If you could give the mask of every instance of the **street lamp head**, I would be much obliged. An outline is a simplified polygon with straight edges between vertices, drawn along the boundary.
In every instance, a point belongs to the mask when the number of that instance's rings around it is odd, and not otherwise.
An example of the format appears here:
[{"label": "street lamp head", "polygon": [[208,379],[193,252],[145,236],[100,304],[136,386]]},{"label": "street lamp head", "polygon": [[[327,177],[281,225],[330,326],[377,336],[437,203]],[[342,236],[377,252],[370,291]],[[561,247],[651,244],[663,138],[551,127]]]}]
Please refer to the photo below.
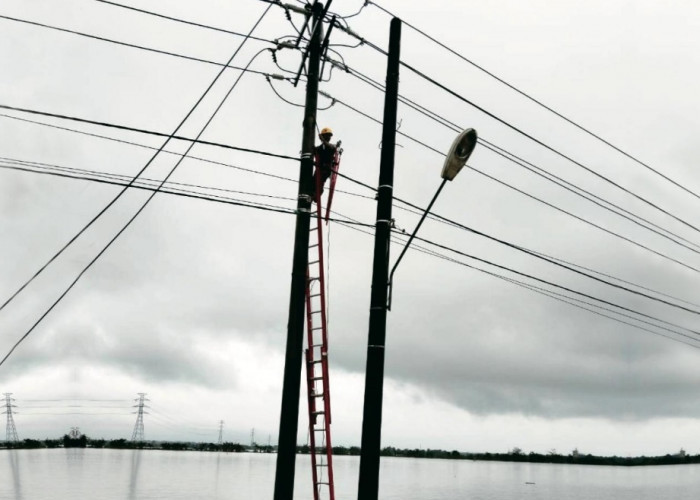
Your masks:
[{"label": "street lamp head", "polygon": [[454,141],[447,156],[442,170],[441,177],[446,180],[453,180],[465,164],[473,151],[477,143],[477,132],[473,129],[469,128],[460,133]]}]

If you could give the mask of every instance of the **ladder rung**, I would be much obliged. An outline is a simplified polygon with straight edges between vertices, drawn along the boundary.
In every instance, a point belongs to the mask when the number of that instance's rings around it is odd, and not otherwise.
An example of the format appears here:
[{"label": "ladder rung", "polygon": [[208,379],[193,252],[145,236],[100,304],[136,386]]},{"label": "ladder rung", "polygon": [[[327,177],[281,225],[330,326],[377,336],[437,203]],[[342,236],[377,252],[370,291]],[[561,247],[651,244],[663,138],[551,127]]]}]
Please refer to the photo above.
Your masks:
[{"label": "ladder rung", "polygon": [[324,394],[323,393],[319,393],[317,394],[313,394],[312,397],[314,397],[319,398],[324,396]]},{"label": "ladder rung", "polygon": [[312,411],[312,415],[316,416],[317,415],[321,415],[325,413],[325,411],[323,410],[318,410],[313,412]]},{"label": "ladder rung", "polygon": [[319,377],[314,377],[310,379],[313,381],[322,380],[323,378],[323,376],[317,376]]},{"label": "ladder rung", "polygon": [[317,311],[312,311],[311,314],[318,314],[322,312],[321,310],[315,310]]},{"label": "ladder rung", "polygon": [[308,264],[309,266],[319,263],[319,260],[314,260],[316,261],[309,261]]},{"label": "ladder rung", "polygon": [[315,364],[322,363],[323,361],[323,359],[319,359],[317,360],[311,360],[310,363]]}]

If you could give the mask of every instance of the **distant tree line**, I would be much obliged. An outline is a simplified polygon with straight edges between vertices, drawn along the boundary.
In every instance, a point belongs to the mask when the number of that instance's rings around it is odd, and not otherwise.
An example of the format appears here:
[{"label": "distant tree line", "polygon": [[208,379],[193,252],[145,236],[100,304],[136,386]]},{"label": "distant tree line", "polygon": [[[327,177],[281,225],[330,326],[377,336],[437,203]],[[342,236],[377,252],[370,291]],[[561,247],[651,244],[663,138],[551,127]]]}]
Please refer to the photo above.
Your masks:
[{"label": "distant tree line", "polygon": [[100,439],[92,439],[84,435],[74,438],[66,434],[60,439],[47,439],[40,440],[32,439],[26,439],[16,442],[1,442],[0,447],[16,449],[59,448],[85,448],[130,449],[157,449],[182,451],[186,450],[191,451],[255,452],[270,453],[276,451],[270,446],[261,446],[257,445],[249,446],[227,442],[219,444],[200,442],[141,441],[135,442],[121,438],[112,440]]},{"label": "distant tree line", "polygon": [[[566,456],[551,450],[545,454],[532,452],[526,453],[516,447],[506,453],[470,453],[454,450],[450,451],[438,449],[403,449],[392,447],[386,447],[381,450],[381,456],[437,459],[546,463],[629,466],[688,464],[700,463],[700,455],[689,455],[683,450],[673,455],[628,457],[610,456],[598,456],[580,453],[576,449]],[[137,442],[124,439],[107,440],[103,439],[91,439],[84,435],[77,437],[65,435],[59,439],[47,439],[41,440],[27,439],[17,442],[1,442],[0,447],[18,449],[89,447],[94,448],[121,449],[156,449],[180,451],[218,451],[238,453],[245,452],[275,453],[275,447],[254,444],[250,446],[228,442],[221,444],[198,442],[149,441]],[[359,456],[361,449],[357,446],[333,446],[332,451],[335,456]],[[309,445],[299,445],[296,452],[307,455],[311,451]],[[326,448],[318,448],[317,453],[325,453]]]},{"label": "distant tree line", "polygon": [[[450,451],[439,449],[403,449],[392,447],[385,447],[380,452],[381,456],[439,459],[494,461],[573,464],[628,466],[686,464],[700,463],[700,455],[689,455],[683,450],[674,455],[629,457],[609,456],[597,456],[589,454],[582,454],[575,450],[570,455],[562,455],[553,450],[545,454],[535,453],[536,452],[525,453],[517,447],[506,453],[468,453],[455,450]],[[333,446],[333,455],[360,455],[360,448],[356,446],[349,447],[339,446]],[[299,453],[308,454],[310,450],[308,445],[297,447]],[[325,448],[320,448],[318,452],[325,453]]]}]

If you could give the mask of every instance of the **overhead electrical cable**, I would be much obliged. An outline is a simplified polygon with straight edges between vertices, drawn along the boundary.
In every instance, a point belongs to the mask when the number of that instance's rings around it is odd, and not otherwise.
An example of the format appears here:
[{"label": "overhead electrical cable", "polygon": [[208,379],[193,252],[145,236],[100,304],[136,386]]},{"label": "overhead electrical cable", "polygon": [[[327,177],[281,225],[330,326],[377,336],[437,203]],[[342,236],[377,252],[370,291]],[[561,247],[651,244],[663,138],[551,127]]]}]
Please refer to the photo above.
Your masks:
[{"label": "overhead electrical cable", "polygon": [[[652,334],[659,336],[693,347],[698,348],[697,342],[700,342],[698,338],[627,314],[592,303],[584,301],[540,287],[475,266],[419,245],[414,244],[411,249],[461,266],[466,267],[515,285],[592,313]],[[586,304],[594,308],[607,311],[613,314],[652,326],[686,338],[695,343],[691,343],[642,326],[577,304],[572,301]],[[352,226],[341,220],[336,220],[337,223],[350,229],[372,236],[372,232]],[[406,236],[402,232],[392,231],[392,243],[405,243],[406,240],[397,240],[395,235]],[[483,261],[488,264],[494,264],[487,260]],[[664,321],[656,318],[659,323]]]},{"label": "overhead electrical cable", "polygon": [[[0,117],[60,130],[128,145],[153,150],[158,150],[158,148],[144,144],[115,138],[60,126],[43,122],[21,118],[0,113]],[[290,182],[296,184],[298,180],[258,170],[243,167],[229,163],[213,160],[189,154],[187,159],[189,159],[224,167],[239,170],[245,172]],[[335,189],[337,193],[341,193],[352,196],[373,199],[375,198],[364,195],[339,189]],[[182,156],[182,153],[170,150],[162,149],[160,152],[173,155]],[[297,161],[299,160],[290,156],[289,159]],[[0,157],[0,159],[11,160],[13,159]]]},{"label": "overhead electrical cable", "polygon": [[[582,217],[576,215],[548,202],[526,192],[488,174],[472,166],[467,165],[471,170],[522,194],[551,208],[565,214],[611,235],[621,239],[663,258],[678,264],[690,270],[700,273],[699,269],[667,255],[663,253],[613,231],[607,229]],[[398,134],[444,157],[445,153],[397,129]],[[381,121],[335,97],[332,97],[336,102],[369,119],[381,125]]]},{"label": "overhead electrical cable", "polygon": [[[443,84],[412,66],[404,61],[400,61],[400,64],[418,76],[463,102],[474,108],[505,126],[549,151],[588,172],[598,178],[635,198],[680,223],[700,233],[699,228],[665,209],[598,172],[535,137],[470,100]],[[387,52],[383,49],[375,44],[363,38],[361,38],[366,44],[378,52],[386,56]],[[345,28],[346,32],[355,36],[360,36]]]},{"label": "overhead electrical cable", "polygon": [[[700,342],[700,338],[689,336],[677,331],[615,310],[560,293],[493,272],[464,262],[418,245],[415,249],[421,252],[480,272],[540,294],[589,312],[633,327],[653,334],[697,348],[700,348],[697,342]],[[585,304],[593,308],[609,312],[613,314],[652,326],[689,339],[695,343],[690,343],[644,327],[634,323],[579,305],[580,304]]]},{"label": "overhead electrical cable", "polygon": [[[80,169],[38,162],[8,159],[0,157],[0,167],[10,169],[14,169],[26,171],[36,169],[41,170],[41,173],[52,173],[55,171],[62,173],[90,176],[96,180],[100,178],[118,181],[120,185],[126,185],[132,177],[127,175],[101,172],[92,170]],[[183,190],[186,188],[220,192],[258,197],[271,198],[288,201],[296,201],[297,198],[277,196],[263,193],[259,193],[186,183],[167,181],[164,186],[172,189]],[[160,183],[160,179],[155,179],[140,177],[132,187],[139,186],[149,188]],[[2,165],[3,161],[8,162],[10,165]],[[196,193],[196,191],[189,190],[184,192]]]},{"label": "overhead electrical cable", "polygon": [[[621,278],[555,257],[544,253],[529,249],[529,251],[547,258],[561,262],[570,266],[579,268],[635,287],[667,297],[674,300],[698,307],[700,307],[700,304],[693,302],[635,283],[625,280]],[[426,217],[432,220],[458,228],[462,226],[460,223],[432,212]],[[399,203],[415,209],[409,211],[420,216],[424,211],[421,207],[395,196],[394,200]],[[377,192],[376,188],[339,172],[338,176],[365,188]],[[397,205],[396,208],[406,210],[403,206]]]},{"label": "overhead electrical cable", "polygon": [[[230,205],[256,209],[290,215],[296,215],[295,209],[272,205],[238,200],[228,197],[218,195],[204,194],[200,192],[184,190],[185,189],[163,189],[157,190],[157,187],[148,186],[134,183],[130,188],[151,191],[156,191],[160,193]],[[93,182],[118,186],[124,186],[129,184],[125,181],[112,180],[89,175],[82,175],[48,171],[44,170],[36,170],[28,167],[24,167],[13,165],[0,165],[0,168],[65,178],[79,180],[85,180]],[[370,228],[375,226],[370,223],[354,222],[346,220],[342,221],[347,223]],[[335,218],[327,219],[332,222],[337,222]],[[273,197],[269,195],[257,194],[255,195]],[[352,195],[357,195],[354,193],[348,193]],[[311,217],[316,217],[313,213]],[[279,196],[280,199],[286,199]]]},{"label": "overhead electrical cable", "polygon": [[233,150],[257,154],[284,159],[298,161],[298,157],[296,157],[242,147],[207,141],[196,138],[190,138],[174,134],[170,134],[132,127],[65,115],[0,104],[0,108],[15,111],[31,114],[55,118],[122,130],[160,137],[164,137],[168,138],[168,142],[173,139],[204,145]]},{"label": "overhead electrical cable", "polygon": [[[179,22],[196,26],[216,31],[218,31],[230,34],[242,36],[240,33],[234,32],[229,30],[225,30],[211,26],[184,20],[151,12],[145,10],[119,4],[115,2],[111,2],[106,0],[95,0],[102,3],[103,3],[112,5],[140,12],[147,14],[153,15],[167,19]],[[682,188],[687,190],[687,189],[668,178],[662,174],[649,167],[645,164],[642,163],[620,150],[616,148],[611,144],[608,143],[594,134],[590,134],[616,149],[627,156],[633,159],[639,163],[649,168],[663,177],[677,185]],[[579,166],[588,170],[593,173],[597,175],[596,173],[584,166],[560,153],[552,148],[549,148],[546,144],[542,143],[531,137],[529,138],[540,144],[544,146],[568,160],[573,162]],[[33,22],[7,17],[10,19],[22,22],[27,22],[31,24],[37,24],[41,26],[70,32],[71,33],[77,34],[85,36],[91,36],[86,34],[72,31],[70,30],[64,30],[60,28],[57,28],[46,25],[42,25],[39,23],[33,23]],[[209,61],[196,58],[191,58],[187,56],[183,56],[178,54],[169,53],[162,51],[155,51],[163,53],[170,55],[174,55],[179,57],[183,57],[213,64],[219,64],[212,61]],[[291,104],[295,104],[288,101],[281,96],[272,85],[269,79],[271,76],[266,74],[266,77],[271,86],[276,94],[282,99]],[[654,207],[661,210],[668,215],[675,218],[684,224],[688,225],[686,222],[680,219],[665,211],[659,207]],[[258,40],[274,44],[278,43],[277,41],[273,41],[262,39],[254,38]],[[629,193],[643,201],[649,204],[649,202],[629,191],[626,191]],[[147,50],[156,50],[154,49],[149,49],[144,47],[136,46],[132,44],[124,44],[134,47],[139,48],[143,48]],[[116,43],[122,43],[117,41],[96,37],[102,40],[111,42]],[[403,64],[416,73],[418,71],[408,65]],[[472,105],[475,106],[483,112],[487,112],[470,102],[467,102]],[[497,119],[505,124],[504,122],[493,115],[489,115]],[[411,26],[411,28],[415,29],[420,32],[416,27]],[[375,49],[382,50],[378,47],[374,46]],[[696,230],[698,229],[693,226],[689,226]],[[615,207],[619,209],[626,211],[620,207]],[[435,40],[430,38],[437,43],[440,43]],[[582,128],[582,130],[588,132],[587,130]],[[562,116],[562,117],[568,121],[569,120]],[[523,133],[522,131],[518,130],[518,132]],[[355,15],[359,14],[359,10]],[[371,41],[369,46],[372,46]],[[621,186],[616,186],[622,189]],[[421,74],[424,78],[426,76]],[[696,194],[689,191],[696,196]],[[260,72],[261,74],[265,74],[265,73]],[[524,95],[529,98],[525,93]],[[594,196],[590,193],[587,194]],[[539,101],[538,104],[542,104]],[[606,178],[600,177],[606,180]],[[635,217],[639,217],[636,214]],[[632,221],[638,224],[638,222]],[[269,2],[272,3],[277,3],[275,2]],[[240,69],[239,67],[235,69]],[[606,201],[605,201],[607,203],[611,203]],[[575,125],[578,127],[578,125],[574,124]],[[656,230],[655,232],[659,233]],[[425,34],[421,32],[423,34],[426,36]],[[554,111],[550,109],[550,111]],[[595,196],[598,198],[600,197]],[[648,222],[650,221],[645,221]]]},{"label": "overhead electrical cable", "polygon": [[574,294],[588,298],[607,305],[612,306],[631,313],[680,329],[684,330],[696,335],[700,335],[700,331],[688,328],[669,321],[660,319],[642,312],[612,302],[601,298],[560,285],[508,267],[475,256],[448,246],[418,236],[414,236],[415,239],[435,247],[452,252],[458,255],[469,258],[518,275]]},{"label": "overhead electrical cable", "polygon": [[[122,228],[83,269],[65,290],[13,346],[0,362],[0,367],[14,351],[58,304],[68,293],[80,279],[130,225],[146,207],[158,192],[156,189],[146,200]],[[118,195],[109,203],[74,237],[10,298],[1,306],[0,311],[39,274],[108,209],[113,205],[137,178],[141,175],[157,156],[159,152],[158,150],[133,179],[128,186],[124,187]],[[222,68],[201,96],[172,133],[176,133],[198,106],[227,68]],[[212,115],[202,128],[196,139],[202,135],[245,73],[241,72]],[[196,144],[192,142],[185,153],[176,163],[161,183],[165,183],[174,172],[189,151]],[[272,7],[268,6],[250,30],[251,35]],[[244,38],[229,60],[229,64],[242,48],[248,39]],[[265,49],[262,49],[249,60],[248,67]],[[171,138],[167,138],[160,149],[165,147]]]},{"label": "overhead electrical cable", "polygon": [[[598,135],[528,94],[457,52],[407,21],[403,20],[403,23],[412,29],[494,79],[508,87],[527,99],[531,101],[569,123],[575,127],[598,140],[640,165],[644,167],[695,197],[700,199],[700,195],[635,157]],[[244,36],[243,34],[209,25],[198,23],[177,18],[105,0],[96,0],[96,1],[186,24],[233,35]],[[355,14],[344,16],[337,15],[339,19],[347,19],[359,15],[368,4],[372,4],[392,17],[397,17],[378,3],[367,0]],[[275,44],[278,42],[259,38],[251,37],[256,40]],[[360,39],[360,44],[364,43],[365,39]],[[350,28],[346,26],[346,31]]]},{"label": "overhead electrical cable", "polygon": [[[700,253],[700,245],[693,242],[618,205],[576,185],[542,168],[479,136],[478,142],[494,153],[546,180],[598,206],[632,222],[696,253]],[[398,100],[404,104],[434,121],[455,132],[461,132],[464,128],[410,99],[399,94]],[[380,91],[385,93],[385,87],[380,83],[363,74],[355,69],[343,64],[344,70],[351,75]],[[693,249],[676,240],[680,240],[696,247]]]},{"label": "overhead electrical cable", "polygon": [[[262,206],[243,203],[238,203],[229,199],[219,198],[213,198],[209,196],[189,196],[183,193],[166,190],[159,191],[164,194],[168,194],[191,197],[207,201],[220,202],[234,205],[273,211],[290,215],[294,214],[293,210],[288,210],[268,208]],[[436,252],[417,245],[411,248],[448,261],[453,262],[502,279],[506,281],[513,282],[517,281],[512,278],[508,278],[483,269],[446,256]],[[344,219],[331,218],[331,222],[336,222],[372,236],[372,232],[359,229],[362,227],[369,229],[375,226],[368,223],[362,223],[344,216]],[[602,307],[597,305],[583,302],[597,308],[609,311],[616,314],[669,331],[673,333],[685,336],[684,334],[668,328],[616,311]],[[649,332],[670,338],[672,340],[678,340],[639,326],[602,314],[604,316],[609,318]],[[71,178],[122,185],[114,181],[103,181],[90,177],[77,177],[71,176]],[[406,235],[395,231],[393,237],[395,243],[404,243],[405,240],[397,239],[396,236],[405,237]],[[149,187],[133,186],[136,188],[154,190],[156,188]],[[532,288],[534,285],[517,282],[516,284],[521,283],[527,288]],[[575,300],[581,302],[579,299],[561,295],[571,300]],[[659,323],[664,321],[654,317]],[[484,260],[485,263],[494,264],[489,261]],[[596,314],[601,314],[594,311],[590,311]],[[548,291],[553,294],[556,292]]]},{"label": "overhead electrical cable", "polygon": [[[404,24],[464,61],[536,104],[606,145],[610,147],[624,156],[654,173],[679,188],[697,198],[700,199],[700,195],[678,182],[618,147],[602,137],[581,125],[528,94],[472,61],[448,46],[434,38],[410,23],[403,20]],[[370,0],[366,0],[365,5],[370,4],[374,5],[392,17],[396,17],[395,15],[375,2]]]},{"label": "overhead electrical cable", "polygon": [[195,22],[186,20],[163,14],[111,1],[105,0],[94,0],[98,2],[125,9],[176,22],[203,28],[210,30],[241,37],[247,37],[247,39],[276,44],[276,42],[253,36],[247,36],[246,34]]},{"label": "overhead electrical cable", "polygon": [[[241,68],[214,61],[167,51],[144,46],[116,40],[68,29],[32,21],[12,17],[3,15],[0,15],[0,19],[4,19],[57,31],[67,33],[114,44],[159,54],[166,55],[183,59],[232,69],[241,70]],[[277,46],[276,42],[268,40],[261,40],[263,41]],[[252,72],[264,74],[264,73],[252,70],[248,70]]]}]

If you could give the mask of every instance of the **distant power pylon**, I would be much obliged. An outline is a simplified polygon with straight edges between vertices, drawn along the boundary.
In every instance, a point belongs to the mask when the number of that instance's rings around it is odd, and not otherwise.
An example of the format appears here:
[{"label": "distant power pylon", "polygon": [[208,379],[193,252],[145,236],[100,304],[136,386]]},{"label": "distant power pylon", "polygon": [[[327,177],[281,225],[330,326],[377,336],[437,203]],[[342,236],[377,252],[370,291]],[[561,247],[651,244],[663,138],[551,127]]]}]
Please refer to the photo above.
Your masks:
[{"label": "distant power pylon", "polygon": [[223,443],[223,429],[224,421],[220,419],[219,426],[218,441],[218,445],[222,445]]},{"label": "distant power pylon", "polygon": [[144,413],[144,408],[148,408],[145,404],[146,401],[151,401],[146,398],[145,399],[146,393],[138,393],[139,398],[135,399],[137,403],[134,407],[138,408],[137,413],[137,417],[135,425],[133,431],[131,441],[136,442],[144,441],[144,429],[143,418]]},{"label": "distant power pylon", "polygon": [[5,408],[6,408],[4,412],[7,416],[6,429],[6,442],[19,442],[14,421],[13,416],[12,408],[17,407],[11,403],[15,399],[10,397],[12,393],[4,393],[5,399]]},{"label": "distant power pylon", "polygon": [[71,430],[69,434],[69,437],[73,439],[78,439],[81,437],[81,433],[80,432],[79,427],[71,427]]}]

